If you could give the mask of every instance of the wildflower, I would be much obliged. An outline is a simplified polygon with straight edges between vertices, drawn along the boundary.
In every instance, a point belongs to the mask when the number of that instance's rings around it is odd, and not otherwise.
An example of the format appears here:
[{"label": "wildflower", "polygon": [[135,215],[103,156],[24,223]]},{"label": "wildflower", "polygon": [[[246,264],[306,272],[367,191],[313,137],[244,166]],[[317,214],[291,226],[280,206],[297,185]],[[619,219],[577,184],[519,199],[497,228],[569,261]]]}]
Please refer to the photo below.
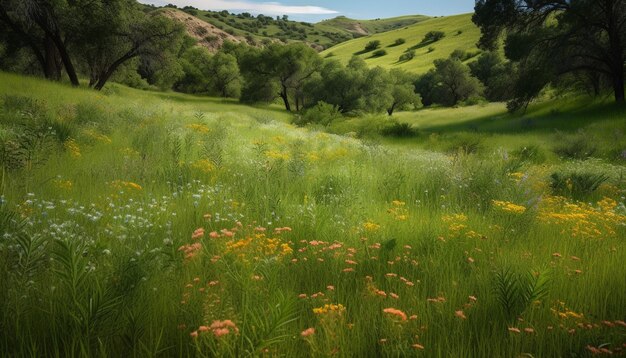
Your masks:
[{"label": "wildflower", "polygon": [[420,350],[423,350],[424,348],[424,346],[420,344],[415,343],[415,344],[412,345],[412,348]]},{"label": "wildflower", "polygon": [[205,232],[203,228],[197,228],[193,233],[191,238],[194,240],[197,240],[203,237],[204,237]]},{"label": "wildflower", "polygon": [[399,299],[399,295],[398,295],[394,293],[389,293],[389,295],[390,297],[395,299]]},{"label": "wildflower", "polygon": [[526,207],[514,204],[510,202],[502,201],[492,200],[492,204],[499,209],[505,212],[516,214],[522,214],[527,210]]},{"label": "wildflower", "polygon": [[309,328],[301,332],[301,336],[303,337],[307,337],[312,335],[315,334],[315,328]]},{"label": "wildflower", "polygon": [[190,336],[195,339],[196,338],[198,337],[198,331],[194,331],[190,333]]},{"label": "wildflower", "polygon": [[335,287],[331,285],[328,285],[327,288],[327,290],[331,291],[336,289],[335,288]]},{"label": "wildflower", "polygon": [[519,329],[515,327],[509,327],[508,330],[509,331],[513,333],[521,333],[520,329]]},{"label": "wildflower", "polygon": [[464,320],[467,319],[467,318],[463,311],[462,310],[458,310],[456,311],[455,312],[455,316],[459,318]]},{"label": "wildflower", "polygon": [[416,315],[412,315],[408,318],[411,320],[415,320],[419,317]]},{"label": "wildflower", "polygon": [[469,300],[473,302],[476,302],[477,300],[478,299],[474,296],[469,296]]},{"label": "wildflower", "polygon": [[299,294],[298,297],[302,299],[306,299],[307,298],[307,294],[306,294],[302,293],[304,294]]},{"label": "wildflower", "polygon": [[528,328],[524,328],[524,332],[530,334],[531,334],[535,333],[534,329],[529,327]]},{"label": "wildflower", "polygon": [[393,308],[386,308],[382,310],[384,311],[382,312],[389,314],[398,318],[402,321],[406,321],[407,320],[407,316],[406,315],[403,311]]},{"label": "wildflower", "polygon": [[380,225],[377,224],[370,221],[368,221],[363,224],[363,229],[364,227],[365,231],[372,232],[377,231],[380,229]]}]

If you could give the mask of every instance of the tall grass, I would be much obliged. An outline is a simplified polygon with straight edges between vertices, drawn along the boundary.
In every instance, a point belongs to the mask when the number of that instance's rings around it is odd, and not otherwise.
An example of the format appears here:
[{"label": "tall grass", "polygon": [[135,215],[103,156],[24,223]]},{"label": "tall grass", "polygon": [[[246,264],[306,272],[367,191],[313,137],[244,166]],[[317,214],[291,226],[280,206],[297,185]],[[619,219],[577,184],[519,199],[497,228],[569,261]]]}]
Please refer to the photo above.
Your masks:
[{"label": "tall grass", "polygon": [[[270,107],[257,108],[172,94],[158,94],[117,87],[107,96],[1,73],[0,93],[45,102],[40,115],[68,127],[67,134],[43,136],[32,157],[42,158],[37,165],[3,166],[0,256],[0,356],[409,356],[583,356],[601,348],[623,353],[626,309],[624,250],[624,166],[589,160],[573,163],[552,157],[549,165],[491,148],[498,135],[459,134],[453,149],[442,144],[438,151],[412,150],[295,128],[288,117]],[[23,152],[22,133],[44,131],[19,110],[23,105],[1,103],[4,151],[11,156]],[[586,204],[565,190],[556,192],[550,184],[553,172],[569,172],[571,165],[605,176]],[[477,151],[462,147],[480,139]]]}]

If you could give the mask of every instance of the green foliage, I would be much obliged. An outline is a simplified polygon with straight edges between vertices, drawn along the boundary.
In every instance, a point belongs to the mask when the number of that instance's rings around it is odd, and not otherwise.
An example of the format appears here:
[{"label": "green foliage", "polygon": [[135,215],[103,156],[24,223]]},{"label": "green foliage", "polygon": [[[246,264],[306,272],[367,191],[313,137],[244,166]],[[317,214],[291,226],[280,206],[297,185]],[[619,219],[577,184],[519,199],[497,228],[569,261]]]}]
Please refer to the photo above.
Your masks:
[{"label": "green foliage", "polygon": [[587,199],[603,184],[610,178],[602,173],[576,172],[570,172],[566,173],[556,172],[550,176],[551,181],[550,185],[555,195],[570,197],[579,200],[583,200]]},{"label": "green foliage", "polygon": [[333,105],[320,101],[314,107],[307,109],[305,113],[301,116],[295,117],[293,123],[299,126],[304,126],[308,124],[319,124],[323,126],[328,126],[334,122],[342,118],[341,112],[339,110],[337,106]]},{"label": "green foliage", "polygon": [[442,31],[431,31],[427,33],[426,34],[422,40],[422,44],[427,44],[436,42],[444,38],[446,34]]},{"label": "green foliage", "polygon": [[372,57],[381,57],[387,55],[387,51],[383,49],[379,50],[377,50],[373,52]]},{"label": "green foliage", "polygon": [[367,43],[364,49],[364,52],[369,52],[373,51],[377,49],[381,46],[381,42],[378,40],[374,40]]},{"label": "green foliage", "polygon": [[540,272],[536,275],[529,271],[524,273],[518,273],[509,268],[496,271],[493,279],[494,291],[497,301],[500,305],[503,314],[506,321],[512,322],[529,308],[533,302],[542,300],[549,294],[550,281],[550,277],[547,270]]},{"label": "green foliage", "polygon": [[581,130],[575,134],[557,133],[556,143],[553,148],[554,153],[562,157],[570,159],[585,159],[594,155],[597,151],[597,147],[593,139],[585,131]]},{"label": "green foliage", "polygon": [[416,54],[415,50],[409,50],[401,55],[399,59],[400,62],[406,62],[412,60],[414,57],[415,59]]},{"label": "green foliage", "polygon": [[405,138],[413,137],[418,133],[411,125],[407,123],[403,123],[395,121],[393,121],[389,124],[388,124],[381,129],[381,135],[390,137]]}]

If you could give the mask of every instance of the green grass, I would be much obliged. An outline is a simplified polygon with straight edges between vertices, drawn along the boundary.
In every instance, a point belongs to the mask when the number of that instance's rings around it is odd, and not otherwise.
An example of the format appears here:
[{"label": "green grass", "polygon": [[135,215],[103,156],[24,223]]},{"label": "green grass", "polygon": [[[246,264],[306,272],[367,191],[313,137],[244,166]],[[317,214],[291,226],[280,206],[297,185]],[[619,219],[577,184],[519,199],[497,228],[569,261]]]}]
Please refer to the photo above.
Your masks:
[{"label": "green grass", "polygon": [[[346,63],[356,54],[365,59],[370,66],[381,66],[387,68],[398,68],[421,74],[433,67],[434,60],[448,57],[453,51],[458,49],[478,54],[477,44],[481,31],[471,22],[471,14],[463,14],[454,16],[431,18],[406,27],[345,42],[324,51],[321,55],[326,56],[332,53],[332,58]],[[372,58],[370,53],[361,53],[367,43],[375,40],[381,41],[381,48],[387,49],[388,54],[382,57]],[[439,41],[429,44],[421,44],[424,37],[429,31],[441,31],[445,32],[445,37]],[[399,58],[403,53],[411,48],[415,49],[416,55],[411,61],[400,62]],[[396,39],[405,39],[407,43],[397,46],[393,46]]]},{"label": "green grass", "polygon": [[[530,355],[536,357],[587,356],[591,345],[620,353],[626,332],[625,253],[624,165],[601,158],[573,160],[553,156],[539,163],[526,153],[506,153],[494,145],[533,137],[548,149],[554,140],[539,128],[555,126],[549,106],[533,108],[539,129],[508,130],[501,105],[402,113],[397,117],[420,126],[434,145],[392,142],[383,144],[292,127],[291,116],[273,106],[250,107],[227,101],[168,93],[144,92],[113,84],[101,93],[0,72],[0,158],[2,163],[0,221],[0,356],[323,356],[379,356],[504,357]],[[561,116],[575,118],[575,125],[557,118],[567,137],[582,127],[605,147],[621,145],[618,139],[603,136],[612,122],[614,135],[623,135],[623,119],[599,104],[577,113],[574,104],[563,100]],[[489,149],[450,151],[445,147],[469,146],[478,138]],[[555,197],[553,173],[560,173],[558,191],[564,198]],[[477,125],[480,131],[468,132],[456,122]],[[314,327],[315,333],[304,338],[300,333]]]}]

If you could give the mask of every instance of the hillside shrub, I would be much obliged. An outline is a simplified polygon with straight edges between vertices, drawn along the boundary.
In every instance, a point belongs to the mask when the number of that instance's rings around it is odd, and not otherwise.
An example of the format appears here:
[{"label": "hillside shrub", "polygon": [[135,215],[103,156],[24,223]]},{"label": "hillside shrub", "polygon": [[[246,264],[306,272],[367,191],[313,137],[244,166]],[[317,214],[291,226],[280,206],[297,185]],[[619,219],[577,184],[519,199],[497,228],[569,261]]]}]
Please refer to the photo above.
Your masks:
[{"label": "hillside shrub", "polygon": [[337,107],[322,101],[319,101],[315,106],[309,109],[305,112],[303,116],[296,117],[293,121],[293,124],[300,126],[304,126],[308,124],[317,124],[325,126],[328,126],[338,119],[342,118],[341,113]]},{"label": "hillside shrub", "polygon": [[412,137],[417,135],[417,131],[408,123],[404,123],[393,121],[381,129],[380,134],[384,136],[390,137],[405,138]]},{"label": "hillside shrub", "polygon": [[399,59],[400,62],[406,62],[412,60],[414,57],[415,59],[416,54],[415,50],[410,50],[401,55]]},{"label": "hillside shrub", "polygon": [[387,55],[387,51],[382,49],[380,50],[375,51],[372,55],[372,57],[381,57]]},{"label": "hillside shrub", "polygon": [[445,33],[441,31],[429,31],[424,37],[422,41],[423,44],[428,43],[433,43],[438,41],[444,38],[445,37]]},{"label": "hillside shrub", "polygon": [[375,50],[379,48],[381,44],[382,43],[378,40],[374,40],[367,43],[364,49],[366,52],[370,52]]}]

